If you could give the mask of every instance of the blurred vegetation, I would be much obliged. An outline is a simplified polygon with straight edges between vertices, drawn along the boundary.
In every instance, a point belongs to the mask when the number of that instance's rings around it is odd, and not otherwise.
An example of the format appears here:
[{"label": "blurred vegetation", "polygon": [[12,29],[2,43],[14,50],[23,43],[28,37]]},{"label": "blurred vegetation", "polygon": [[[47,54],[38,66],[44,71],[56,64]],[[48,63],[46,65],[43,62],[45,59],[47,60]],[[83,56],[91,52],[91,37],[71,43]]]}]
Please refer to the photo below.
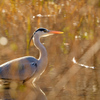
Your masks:
[{"label": "blurred vegetation", "polygon": [[[100,100],[100,67],[99,69],[100,62],[99,60],[100,56],[100,52],[99,48],[94,54],[94,52],[90,52],[90,59],[86,60],[87,59],[81,59],[85,64],[95,66],[95,70],[87,69],[83,68],[81,69],[73,76],[70,79],[64,86],[61,85],[57,88],[56,88],[55,92],[51,97],[49,93],[51,93],[55,87],[58,82],[60,83],[61,79],[67,76],[65,76],[69,69],[73,67],[72,58],[74,57],[79,61],[82,56],[100,39],[100,0],[45,0],[0,0],[0,39],[4,37],[8,40],[7,44],[3,45],[2,46],[2,42],[6,42],[0,40],[0,63],[1,64],[9,60],[28,55],[37,57],[38,58],[39,54],[38,50],[34,47],[34,45],[29,48],[31,49],[28,48],[29,40],[31,36],[36,29],[40,27],[49,28],[47,29],[54,30],[62,31],[65,33],[62,35],[57,35],[44,38],[41,39],[41,41],[45,46],[48,52],[49,61],[48,66],[46,70],[37,83],[46,94],[47,98],[51,100],[54,96],[56,100]],[[59,91],[56,90],[58,89]],[[57,92],[58,94],[55,93]]]}]

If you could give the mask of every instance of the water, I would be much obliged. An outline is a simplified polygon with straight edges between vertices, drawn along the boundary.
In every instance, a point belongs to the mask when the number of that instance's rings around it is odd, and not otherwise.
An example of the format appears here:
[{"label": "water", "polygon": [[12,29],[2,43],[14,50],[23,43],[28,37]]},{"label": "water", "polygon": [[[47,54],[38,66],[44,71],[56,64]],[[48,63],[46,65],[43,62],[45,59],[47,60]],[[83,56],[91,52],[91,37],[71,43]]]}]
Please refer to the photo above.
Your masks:
[{"label": "water", "polygon": [[0,85],[0,100],[47,100],[45,93],[37,86],[32,84],[25,85],[21,84],[19,84],[16,82],[10,82],[12,83],[2,85],[1,87]]}]

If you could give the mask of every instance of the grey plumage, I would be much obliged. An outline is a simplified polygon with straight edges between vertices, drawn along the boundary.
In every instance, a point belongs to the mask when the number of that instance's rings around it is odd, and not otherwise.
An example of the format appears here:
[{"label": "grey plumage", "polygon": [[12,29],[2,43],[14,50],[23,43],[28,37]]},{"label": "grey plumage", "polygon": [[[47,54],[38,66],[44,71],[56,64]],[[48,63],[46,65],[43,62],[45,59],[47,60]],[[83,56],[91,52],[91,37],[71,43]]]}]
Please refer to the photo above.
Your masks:
[{"label": "grey plumage", "polygon": [[36,71],[36,69],[37,65],[36,65],[38,62],[38,60],[33,57],[29,56],[25,56],[27,57],[23,57],[19,58],[9,61],[8,62],[1,65],[0,66],[0,78],[2,79],[17,80],[25,80],[31,77],[32,77],[32,76]]},{"label": "grey plumage", "polygon": [[48,61],[47,52],[45,48],[41,43],[40,41],[40,37],[43,37],[51,35],[52,33],[56,34],[60,34],[63,32],[57,31],[50,31],[44,28],[40,28],[34,32],[34,35],[33,33],[31,40],[32,38],[36,47],[40,52],[40,54],[39,59],[37,59],[31,56],[27,56],[15,59],[7,62],[1,65],[0,66],[0,78],[3,79],[15,80],[26,81],[30,79],[34,80],[39,77],[40,77],[40,76],[44,71],[47,65]]}]

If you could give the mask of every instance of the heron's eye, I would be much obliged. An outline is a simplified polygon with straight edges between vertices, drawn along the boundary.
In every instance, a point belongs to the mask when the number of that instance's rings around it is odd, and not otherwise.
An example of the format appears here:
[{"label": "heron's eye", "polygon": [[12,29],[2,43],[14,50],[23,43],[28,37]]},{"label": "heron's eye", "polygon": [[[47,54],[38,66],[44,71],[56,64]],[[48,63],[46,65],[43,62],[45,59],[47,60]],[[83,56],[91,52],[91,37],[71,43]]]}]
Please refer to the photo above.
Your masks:
[{"label": "heron's eye", "polygon": [[44,30],[44,32],[47,32],[47,30]]}]

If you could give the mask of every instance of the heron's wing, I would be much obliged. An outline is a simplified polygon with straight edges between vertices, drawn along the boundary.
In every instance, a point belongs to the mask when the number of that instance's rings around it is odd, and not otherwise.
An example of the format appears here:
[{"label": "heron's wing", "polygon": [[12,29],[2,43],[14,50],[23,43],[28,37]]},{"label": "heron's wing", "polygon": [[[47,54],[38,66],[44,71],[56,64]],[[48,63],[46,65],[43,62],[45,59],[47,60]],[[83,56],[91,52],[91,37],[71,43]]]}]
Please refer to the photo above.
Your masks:
[{"label": "heron's wing", "polygon": [[32,77],[32,74],[33,76],[37,69],[37,60],[34,58],[35,59],[26,57],[25,58],[17,59],[13,60],[2,65],[1,64],[0,71],[0,78],[6,79],[17,80],[25,80],[31,77]]},{"label": "heron's wing", "polygon": [[18,70],[19,68],[18,73],[20,77],[20,80],[25,80],[31,78],[33,76],[37,69],[37,63],[35,62],[27,62],[23,64],[23,63],[20,64]]}]

